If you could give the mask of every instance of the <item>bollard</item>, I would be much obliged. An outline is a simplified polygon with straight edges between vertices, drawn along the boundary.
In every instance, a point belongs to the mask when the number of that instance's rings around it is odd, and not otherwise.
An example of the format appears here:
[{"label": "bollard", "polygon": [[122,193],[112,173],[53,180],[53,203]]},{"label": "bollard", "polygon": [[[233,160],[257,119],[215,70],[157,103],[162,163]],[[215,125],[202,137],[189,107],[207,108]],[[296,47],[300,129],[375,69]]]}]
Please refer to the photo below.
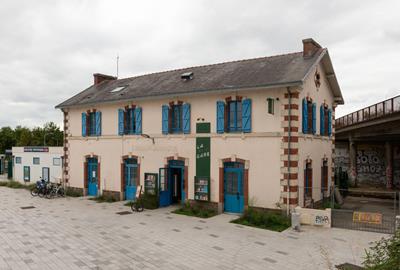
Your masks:
[{"label": "bollard", "polygon": [[300,213],[294,212],[292,212],[291,217],[291,219],[292,229],[296,231],[300,231]]}]

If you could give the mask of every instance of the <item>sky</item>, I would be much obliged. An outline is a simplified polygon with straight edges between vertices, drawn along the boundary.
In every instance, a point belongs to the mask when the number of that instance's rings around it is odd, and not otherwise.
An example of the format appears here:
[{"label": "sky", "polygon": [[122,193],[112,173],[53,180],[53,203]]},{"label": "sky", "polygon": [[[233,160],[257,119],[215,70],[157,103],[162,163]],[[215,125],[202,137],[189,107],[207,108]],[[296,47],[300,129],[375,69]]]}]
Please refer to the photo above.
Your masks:
[{"label": "sky", "polygon": [[2,0],[0,7],[0,126],[38,126],[50,121],[62,125],[62,113],[53,107],[93,84],[93,72],[116,75],[116,59],[119,54],[119,77],[121,78],[165,70],[294,52],[302,50],[302,39],[312,37],[324,47],[328,48],[345,101],[345,105],[339,106],[336,111],[337,117],[377,102],[400,94],[400,83],[396,80],[400,74],[400,1],[358,1],[352,0],[316,1],[267,1],[203,0],[183,1],[167,0],[151,1],[37,0]]}]

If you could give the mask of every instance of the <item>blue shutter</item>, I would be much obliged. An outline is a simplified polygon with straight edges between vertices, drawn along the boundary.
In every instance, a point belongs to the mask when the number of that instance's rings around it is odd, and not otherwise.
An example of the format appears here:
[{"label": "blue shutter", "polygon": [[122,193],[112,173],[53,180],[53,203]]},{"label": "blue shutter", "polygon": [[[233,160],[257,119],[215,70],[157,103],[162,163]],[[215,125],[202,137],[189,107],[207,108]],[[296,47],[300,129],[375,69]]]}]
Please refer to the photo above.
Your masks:
[{"label": "blue shutter", "polygon": [[132,109],[128,110],[130,114],[130,130],[128,130],[128,134],[134,134],[136,133],[135,126],[135,109]]},{"label": "blue shutter", "polygon": [[308,124],[308,119],[307,106],[307,102],[306,98],[304,98],[302,104],[302,130],[303,134],[307,134]]},{"label": "blue shutter", "polygon": [[225,123],[225,103],[222,101],[217,101],[217,133],[224,133]]},{"label": "blue shutter", "polygon": [[328,109],[328,136],[331,136],[332,134],[332,113],[331,109]]},{"label": "blue shutter", "polygon": [[162,108],[162,133],[164,134],[168,134],[169,126],[169,106],[167,105],[163,105]]},{"label": "blue shutter", "polygon": [[87,115],[86,113],[82,113],[82,135],[84,138],[87,134],[87,125],[86,127],[87,119]]},{"label": "blue shutter", "polygon": [[320,135],[323,136],[324,136],[325,132],[324,127],[324,119],[325,121],[324,116],[325,118],[324,114],[325,110],[324,109],[324,105],[321,105],[320,108]]},{"label": "blue shutter", "polygon": [[190,114],[191,116],[190,108],[190,104],[186,103],[182,105],[183,115],[183,133],[185,134],[189,134],[190,132]]},{"label": "blue shutter", "polygon": [[123,135],[124,133],[124,110],[122,109],[118,109],[118,133],[119,135]]},{"label": "blue shutter", "polygon": [[247,133],[251,132],[251,99],[244,99],[242,102],[242,130]]},{"label": "blue shutter", "polygon": [[95,114],[95,132],[97,136],[101,136],[101,112],[98,112],[98,110]]},{"label": "blue shutter", "polygon": [[136,108],[135,109],[135,133],[138,134],[142,134],[142,108],[138,107]]},{"label": "blue shutter", "polygon": [[316,103],[313,103],[312,106],[312,133],[315,134],[316,134]]}]

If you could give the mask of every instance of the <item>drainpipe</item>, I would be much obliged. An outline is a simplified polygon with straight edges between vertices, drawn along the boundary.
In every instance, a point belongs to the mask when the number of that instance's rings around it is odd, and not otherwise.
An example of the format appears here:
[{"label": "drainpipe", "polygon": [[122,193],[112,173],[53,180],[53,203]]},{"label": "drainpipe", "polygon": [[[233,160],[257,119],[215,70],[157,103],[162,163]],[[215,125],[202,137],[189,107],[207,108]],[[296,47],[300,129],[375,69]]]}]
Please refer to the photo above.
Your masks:
[{"label": "drainpipe", "polygon": [[287,193],[287,216],[289,216],[290,212],[290,175],[291,169],[290,164],[291,152],[290,154],[291,146],[291,93],[289,87],[287,87],[288,97],[289,106],[288,111],[288,166]]}]

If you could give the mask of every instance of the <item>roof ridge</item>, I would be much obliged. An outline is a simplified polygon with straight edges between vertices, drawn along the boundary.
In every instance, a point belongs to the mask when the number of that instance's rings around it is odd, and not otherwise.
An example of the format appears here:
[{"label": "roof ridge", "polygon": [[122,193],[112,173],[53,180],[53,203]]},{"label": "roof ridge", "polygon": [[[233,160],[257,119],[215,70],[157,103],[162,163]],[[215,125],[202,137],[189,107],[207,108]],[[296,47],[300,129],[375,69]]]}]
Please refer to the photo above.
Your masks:
[{"label": "roof ridge", "polygon": [[263,59],[270,59],[272,58],[284,56],[298,54],[303,52],[301,51],[296,51],[298,52],[294,52],[281,54],[269,56],[258,57],[245,59],[229,61],[221,62],[218,63],[201,65],[188,67],[183,68],[179,68],[168,70],[156,72],[153,72],[145,74],[129,77],[118,79],[119,80],[124,80],[138,78],[156,74],[162,74],[170,72],[174,72],[193,68],[198,68],[214,66],[226,64],[243,62],[256,60]]}]

